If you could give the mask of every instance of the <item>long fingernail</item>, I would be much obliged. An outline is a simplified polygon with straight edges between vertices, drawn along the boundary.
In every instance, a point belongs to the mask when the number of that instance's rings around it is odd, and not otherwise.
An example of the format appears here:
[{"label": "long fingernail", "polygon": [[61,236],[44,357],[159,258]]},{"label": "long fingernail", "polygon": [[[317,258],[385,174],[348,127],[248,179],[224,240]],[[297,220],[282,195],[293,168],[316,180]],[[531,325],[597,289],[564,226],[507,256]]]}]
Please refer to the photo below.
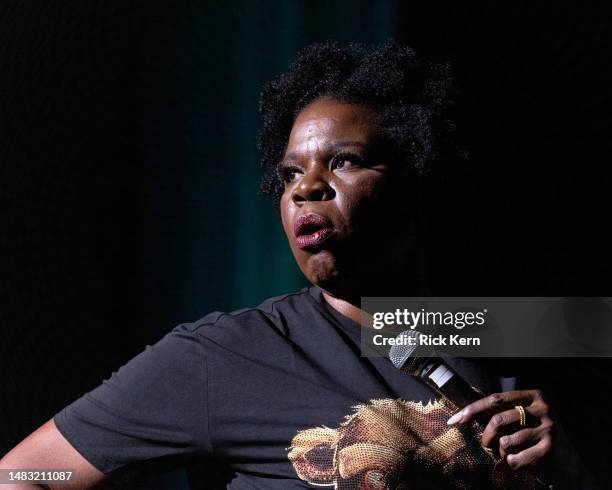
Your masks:
[{"label": "long fingernail", "polygon": [[447,424],[448,425],[453,425],[457,423],[462,419],[463,414],[464,413],[460,411],[448,419]]}]

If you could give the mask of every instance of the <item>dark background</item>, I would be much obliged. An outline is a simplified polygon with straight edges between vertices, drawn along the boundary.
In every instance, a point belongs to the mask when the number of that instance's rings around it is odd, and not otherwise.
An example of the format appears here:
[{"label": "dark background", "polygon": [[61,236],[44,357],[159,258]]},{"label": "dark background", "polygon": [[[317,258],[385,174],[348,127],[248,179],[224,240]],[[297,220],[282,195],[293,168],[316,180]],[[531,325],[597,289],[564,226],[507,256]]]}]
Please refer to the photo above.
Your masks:
[{"label": "dark background", "polygon": [[[313,41],[329,39],[378,43],[390,38],[409,44],[424,56],[452,61],[458,90],[457,128],[471,156],[452,180],[436,190],[428,250],[428,275],[432,294],[498,296],[612,296],[609,227],[611,59],[610,17],[603,8],[543,2],[483,3],[324,1],[147,2],[146,7],[130,1],[51,2],[6,0],[0,4],[0,452],[4,454],[30,432],[180,322],[195,320],[208,312],[256,305],[262,300],[306,285],[289,254],[274,205],[258,194],[258,98],[262,83],[286,69],[298,49]],[[610,360],[571,359],[535,367],[549,396],[588,466],[605,488],[612,485],[607,453],[610,402],[603,393]],[[148,488],[178,488],[185,483],[181,473],[171,473],[149,484]]]}]

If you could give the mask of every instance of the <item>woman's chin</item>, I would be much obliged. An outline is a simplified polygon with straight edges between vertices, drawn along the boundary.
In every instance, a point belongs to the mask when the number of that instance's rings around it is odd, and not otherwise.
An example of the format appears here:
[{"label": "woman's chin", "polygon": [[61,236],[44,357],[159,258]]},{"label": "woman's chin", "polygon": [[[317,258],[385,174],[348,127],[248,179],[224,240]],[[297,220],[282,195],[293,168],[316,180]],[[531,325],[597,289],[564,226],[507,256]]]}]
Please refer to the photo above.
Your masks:
[{"label": "woman's chin", "polygon": [[[364,270],[363,260],[357,260],[352,257],[348,258],[343,256],[341,261],[331,250],[322,250],[311,255],[299,263],[301,270],[309,281],[314,285],[319,287],[335,297],[351,297],[358,296],[370,286],[372,282],[370,275],[364,274]],[[373,282],[378,284],[378,279]]]},{"label": "woman's chin", "polygon": [[322,250],[317,253],[310,255],[304,262],[300,264],[303,273],[311,283],[326,290],[332,289],[339,284],[342,275],[338,269],[335,255],[328,250]]}]

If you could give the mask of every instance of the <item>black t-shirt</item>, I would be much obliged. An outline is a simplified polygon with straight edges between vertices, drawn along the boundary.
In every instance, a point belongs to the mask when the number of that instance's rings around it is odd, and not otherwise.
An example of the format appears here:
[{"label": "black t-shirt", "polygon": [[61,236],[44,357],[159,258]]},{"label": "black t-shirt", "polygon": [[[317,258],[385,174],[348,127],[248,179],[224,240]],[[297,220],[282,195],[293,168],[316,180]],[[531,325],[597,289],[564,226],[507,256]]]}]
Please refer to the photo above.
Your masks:
[{"label": "black t-shirt", "polygon": [[[494,458],[478,444],[478,430],[473,426],[463,429],[449,428],[445,422],[455,409],[419,381],[396,369],[387,358],[363,358],[360,353],[360,326],[343,316],[326,303],[319,288],[312,287],[303,291],[267,300],[258,307],[229,313],[214,312],[195,322],[179,325],[153,346],[149,346],[100,385],[56,414],[54,419],[59,431],[88,461],[105,474],[113,476],[131,468],[160,467],[166,462],[187,465],[194,488],[215,488],[219,481],[233,489],[347,488],[446,488],[476,488],[476,481],[489,482],[495,467]],[[455,369],[474,386],[487,393],[500,390],[498,379],[487,375],[472,362],[457,359]],[[438,482],[429,487],[416,485],[419,480]],[[412,487],[400,482],[412,481]]]}]

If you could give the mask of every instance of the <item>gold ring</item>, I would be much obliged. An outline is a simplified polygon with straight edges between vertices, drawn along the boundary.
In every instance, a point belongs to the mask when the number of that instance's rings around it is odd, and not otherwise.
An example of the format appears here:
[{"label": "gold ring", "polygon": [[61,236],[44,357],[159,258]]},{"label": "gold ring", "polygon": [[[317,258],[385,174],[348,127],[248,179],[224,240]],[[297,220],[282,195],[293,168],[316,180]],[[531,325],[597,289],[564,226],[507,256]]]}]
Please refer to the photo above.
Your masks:
[{"label": "gold ring", "polygon": [[518,405],[514,407],[519,413],[520,419],[519,424],[522,429],[526,426],[526,415],[525,410],[523,406]]}]

